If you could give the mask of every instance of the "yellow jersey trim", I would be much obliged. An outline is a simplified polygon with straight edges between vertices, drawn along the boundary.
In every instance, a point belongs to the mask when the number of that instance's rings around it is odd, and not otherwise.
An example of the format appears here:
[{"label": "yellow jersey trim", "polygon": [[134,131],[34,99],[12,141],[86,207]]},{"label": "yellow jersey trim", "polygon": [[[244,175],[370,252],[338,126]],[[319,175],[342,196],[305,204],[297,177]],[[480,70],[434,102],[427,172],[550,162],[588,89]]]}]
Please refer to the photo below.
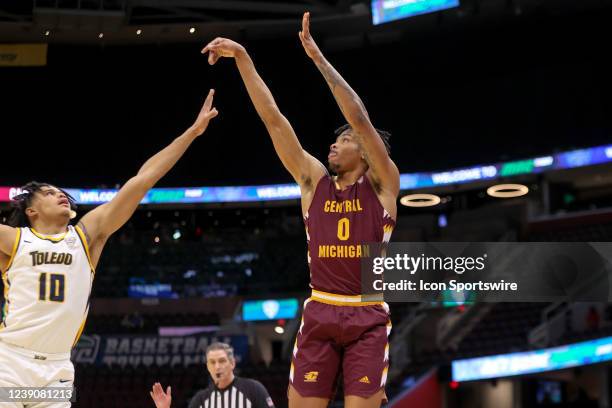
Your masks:
[{"label": "yellow jersey trim", "polygon": [[[362,306],[383,305],[384,301],[374,300],[373,297],[383,296],[381,295],[371,295],[367,296],[361,295],[340,295],[316,290],[312,290],[311,299],[318,302],[338,306]],[[371,300],[363,300],[365,299],[373,299]]]},{"label": "yellow jersey trim", "polygon": [[87,319],[87,314],[86,314],[78,331],[72,346],[74,348],[77,344],[80,338],[85,327],[85,326]]},{"label": "yellow jersey trim", "polygon": [[75,226],[75,230],[80,238],[81,241],[84,247],[85,251],[91,270],[94,275],[95,273],[95,269],[92,262],[89,249],[88,243],[85,236],[83,232],[79,226]]},{"label": "yellow jersey trim", "polygon": [[347,299],[353,299],[357,302],[361,301],[361,295],[341,295],[312,289],[312,296],[315,297],[315,296],[332,297],[336,299],[336,300]]},{"label": "yellow jersey trim", "polygon": [[41,239],[50,241],[55,243],[60,242],[64,239],[68,232],[69,231],[64,232],[60,237],[54,237],[38,233],[34,228],[30,228],[30,231],[37,237]]}]

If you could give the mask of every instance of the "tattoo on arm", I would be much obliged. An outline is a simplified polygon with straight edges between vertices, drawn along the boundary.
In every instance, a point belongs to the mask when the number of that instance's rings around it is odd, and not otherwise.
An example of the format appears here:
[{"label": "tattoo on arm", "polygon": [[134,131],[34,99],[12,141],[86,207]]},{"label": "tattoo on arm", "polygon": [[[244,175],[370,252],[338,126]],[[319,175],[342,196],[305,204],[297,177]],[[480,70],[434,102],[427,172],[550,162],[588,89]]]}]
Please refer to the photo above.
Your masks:
[{"label": "tattoo on arm", "polygon": [[[358,115],[362,115],[368,118],[367,111],[363,103],[357,94],[334,68],[328,61],[324,60],[316,64],[317,67],[324,77],[342,113],[347,120],[352,116]],[[356,141],[360,145],[362,145],[362,139],[360,134],[356,130],[353,135]],[[352,107],[348,104],[356,104],[358,105],[358,112],[348,112],[348,109]],[[366,161],[368,161],[366,156]]]},{"label": "tattoo on arm", "polygon": [[[358,95],[328,61],[324,59],[317,63],[317,67],[324,77],[333,95],[345,118],[350,122],[349,118],[353,118],[361,116],[370,120],[367,111],[362,101]],[[363,138],[358,129],[353,129],[353,138],[360,147],[362,153],[374,176],[378,172],[374,164],[370,159],[368,152],[363,147]]]},{"label": "tattoo on arm", "polygon": [[324,60],[317,64],[317,67],[325,78],[341,110],[345,115],[345,112],[336,92],[338,85],[341,90],[345,91],[352,100],[352,101],[357,102],[361,109],[363,114],[367,115],[367,111],[363,103],[357,94],[334,68],[328,61]]}]

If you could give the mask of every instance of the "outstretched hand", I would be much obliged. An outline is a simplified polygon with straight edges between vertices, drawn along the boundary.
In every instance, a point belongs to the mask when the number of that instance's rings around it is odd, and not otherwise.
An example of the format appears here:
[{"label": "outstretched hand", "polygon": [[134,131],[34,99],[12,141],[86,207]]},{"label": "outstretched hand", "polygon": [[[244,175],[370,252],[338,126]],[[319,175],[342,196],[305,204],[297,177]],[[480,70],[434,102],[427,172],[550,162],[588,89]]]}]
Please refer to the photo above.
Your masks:
[{"label": "outstretched hand", "polygon": [[208,60],[209,64],[213,65],[217,62],[220,57],[224,57],[235,58],[239,53],[244,52],[244,47],[238,43],[234,41],[225,38],[217,37],[203,48],[200,53],[204,54],[209,53]]},{"label": "outstretched hand", "polygon": [[302,29],[299,33],[299,37],[307,55],[314,61],[316,62],[323,58],[322,52],[320,50],[310,33],[310,12],[305,12],[303,16],[302,23]]},{"label": "outstretched hand", "polygon": [[160,383],[155,383],[152,388],[150,392],[151,397],[154,401],[157,408],[170,408],[171,404],[171,388],[169,385],[165,393]]},{"label": "outstretched hand", "polygon": [[198,136],[204,132],[208,126],[210,120],[218,115],[217,109],[212,107],[214,94],[214,89],[211,89],[203,105],[201,110],[192,127],[196,132]]}]

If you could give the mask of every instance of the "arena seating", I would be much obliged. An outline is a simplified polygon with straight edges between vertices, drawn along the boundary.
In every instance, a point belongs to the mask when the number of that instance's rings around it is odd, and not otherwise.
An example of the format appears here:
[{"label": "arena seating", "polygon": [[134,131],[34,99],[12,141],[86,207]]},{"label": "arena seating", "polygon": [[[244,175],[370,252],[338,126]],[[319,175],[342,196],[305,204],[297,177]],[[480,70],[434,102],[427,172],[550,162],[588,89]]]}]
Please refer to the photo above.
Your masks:
[{"label": "arena seating", "polygon": [[[171,284],[173,292],[180,297],[238,294],[259,294],[263,290],[270,293],[303,290],[308,286],[308,272],[306,258],[306,241],[302,222],[296,214],[286,214],[280,210],[264,212],[259,209],[241,212],[242,220],[250,220],[254,227],[246,229],[230,223],[242,224],[233,210],[219,210],[215,212],[212,230],[199,226],[197,221],[164,220],[170,215],[164,213],[153,222],[147,217],[148,212],[140,211],[131,222],[114,237],[109,240],[98,268],[93,297],[127,297],[130,280],[137,279],[141,282]],[[219,225],[230,224],[224,227],[214,226],[215,222]],[[202,217],[209,217],[207,211]]]},{"label": "arena seating", "polygon": [[205,314],[197,313],[195,314],[171,314],[163,315],[147,314],[143,315],[139,314],[130,314],[122,316],[109,314],[93,315],[89,316],[83,333],[102,334],[150,334],[157,335],[159,332],[159,327],[170,326],[215,326],[220,324],[219,316],[214,313],[207,313]]}]

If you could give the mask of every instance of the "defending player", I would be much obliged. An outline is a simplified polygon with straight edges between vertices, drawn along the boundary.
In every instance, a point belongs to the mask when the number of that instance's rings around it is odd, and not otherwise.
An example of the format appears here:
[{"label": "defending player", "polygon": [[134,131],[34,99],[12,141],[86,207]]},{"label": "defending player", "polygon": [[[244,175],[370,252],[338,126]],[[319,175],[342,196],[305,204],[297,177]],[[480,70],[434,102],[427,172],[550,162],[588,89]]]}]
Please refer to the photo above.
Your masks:
[{"label": "defending player", "polygon": [[[211,89],[194,124],[164,149],[149,159],[140,169],[119,191],[111,201],[94,209],[81,218],[76,227],[69,224],[74,212],[74,202],[68,194],[52,185],[32,182],[23,187],[23,193],[14,198],[14,210],[7,225],[0,225],[0,265],[4,287],[5,302],[0,330],[0,387],[71,387],[74,379],[74,368],[70,360],[70,353],[84,327],[89,308],[89,298],[96,267],[107,239],[129,219],[146,193],[175,165],[193,141],[205,131],[209,123],[218,113],[212,106],[214,91]],[[36,403],[37,408],[70,406],[70,403]],[[0,406],[22,407],[19,403]]]}]

